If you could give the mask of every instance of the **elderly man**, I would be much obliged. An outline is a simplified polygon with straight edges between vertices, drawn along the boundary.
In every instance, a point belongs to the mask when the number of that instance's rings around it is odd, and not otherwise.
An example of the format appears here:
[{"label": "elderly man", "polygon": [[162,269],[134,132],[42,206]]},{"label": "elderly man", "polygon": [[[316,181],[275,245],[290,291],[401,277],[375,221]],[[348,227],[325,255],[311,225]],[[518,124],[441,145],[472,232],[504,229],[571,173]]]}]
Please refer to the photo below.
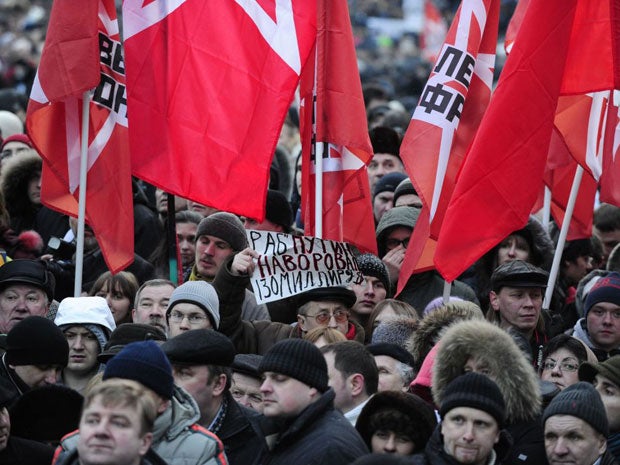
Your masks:
[{"label": "elderly man", "polygon": [[153,428],[157,413],[155,402],[140,384],[125,380],[107,380],[93,387],[86,396],[79,426],[79,441],[75,450],[61,452],[54,462],[54,465],[99,465],[104,464],[127,465],[163,465],[167,463],[154,453],[148,453],[153,440]]},{"label": "elderly man", "polygon": [[360,343],[353,341],[344,341],[324,346],[320,349],[324,356],[328,367],[329,385],[335,392],[334,406],[342,412],[351,425],[355,426],[360,413],[372,395],[377,392],[378,382],[378,371],[373,355]]},{"label": "elderly man", "polygon": [[277,427],[269,449],[263,449],[255,463],[269,463],[273,465],[285,465],[307,463],[323,463],[333,465],[346,465],[369,451],[357,432],[341,414],[333,408],[334,392],[328,387],[328,374],[326,362],[319,349],[308,341],[297,339],[289,339],[275,344],[264,356],[259,368],[264,380],[261,389],[264,401],[264,415],[269,419],[275,420]]},{"label": "elderly man", "polygon": [[53,275],[48,271],[44,262],[37,260],[13,260],[0,267],[0,333],[7,333],[20,321],[29,316],[46,316],[54,296],[55,280]]},{"label": "elderly man", "polygon": [[232,364],[232,378],[230,391],[232,396],[240,405],[257,411],[263,414],[263,403],[260,388],[262,381],[258,368],[262,359],[262,355],[252,354],[236,354]]},{"label": "elderly man", "polygon": [[[195,263],[185,281],[203,281],[212,282],[220,269],[229,257],[242,250],[248,246],[245,229],[239,218],[232,214],[225,212],[217,212],[205,218],[199,223],[196,233],[196,252]],[[242,318],[246,320],[270,320],[266,306],[257,304],[253,293],[245,288],[242,306]]]},{"label": "elderly man", "polygon": [[594,353],[600,362],[613,355],[620,354],[620,273],[612,272],[598,280],[589,292],[585,302],[584,311],[584,317],[578,320],[574,327],[572,335],[586,344]]},{"label": "elderly man", "polygon": [[396,344],[390,343],[372,343],[365,348],[374,356],[378,371],[378,391],[407,391],[416,374],[414,370],[415,361],[412,355],[402,347]]},{"label": "elderly man", "polygon": [[230,465],[243,465],[251,462],[264,443],[257,421],[258,414],[237,404],[230,393],[231,379],[231,366],[235,355],[233,343],[225,336],[211,329],[197,329],[184,332],[167,341],[162,347],[172,365],[175,383],[186,390],[197,402],[201,415],[198,423],[219,437],[223,443]]},{"label": "elderly man", "polygon": [[[184,465],[188,463],[210,465],[223,465],[227,464],[222,444],[217,437],[197,424],[200,414],[195,401],[186,391],[174,385],[172,368],[162,349],[152,340],[130,343],[108,361],[103,376],[103,380],[118,378],[138,382],[144,389],[146,394],[153,399],[156,405],[157,417],[154,424],[153,450],[171,465]],[[78,434],[64,438],[60,445],[64,451],[71,451],[77,447],[79,440]]]},{"label": "elderly man", "polygon": [[506,410],[504,400],[498,386],[486,376],[476,373],[467,373],[454,379],[446,388],[439,411],[442,421],[429,440],[423,454],[413,455],[412,462],[416,465],[470,464],[479,465],[501,463],[510,448],[510,441],[503,427],[506,416]]},{"label": "elderly man", "polygon": [[154,279],[147,281],[141,285],[136,294],[132,314],[132,319],[133,323],[145,324],[153,326],[162,330],[165,334],[168,329],[166,319],[166,313],[168,306],[170,297],[176,286],[170,281],[166,279]]},{"label": "elderly man", "polygon": [[617,463],[607,448],[606,439],[609,431],[605,408],[599,395],[591,384],[583,382],[579,382],[561,391],[550,403],[543,413],[544,436],[546,453],[550,465],[556,465],[569,463],[575,465],[609,465]]},{"label": "elderly man", "polygon": [[615,456],[617,461],[620,457],[620,355],[616,355],[608,359],[603,362],[595,363],[584,362],[578,369],[579,380],[592,383],[594,387],[599,394],[604,405],[609,426],[609,435],[607,439],[608,450]]},{"label": "elderly man", "polygon": [[38,316],[31,316],[21,321],[12,328],[6,339],[6,352],[3,356],[0,365],[0,402],[13,401],[31,388],[57,383],[62,369],[67,366],[68,361],[69,347],[63,333],[51,320]]}]

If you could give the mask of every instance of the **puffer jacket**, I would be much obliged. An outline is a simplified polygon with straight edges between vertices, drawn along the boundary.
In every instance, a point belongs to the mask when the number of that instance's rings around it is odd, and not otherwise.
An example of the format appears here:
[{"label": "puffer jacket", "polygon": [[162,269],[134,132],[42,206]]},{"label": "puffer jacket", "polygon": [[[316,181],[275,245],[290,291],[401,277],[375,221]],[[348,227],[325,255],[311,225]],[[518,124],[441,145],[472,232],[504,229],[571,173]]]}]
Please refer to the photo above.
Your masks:
[{"label": "puffer jacket", "polygon": [[257,458],[254,465],[348,465],[357,458],[368,453],[366,445],[356,430],[340,412],[334,409],[333,402],[335,395],[334,390],[330,389],[316,401],[308,406],[295,418],[285,424],[284,429],[279,431],[274,442],[267,441],[272,444],[271,449],[265,449]]},{"label": "puffer jacket", "polygon": [[[153,438],[152,449],[166,462],[170,465],[228,465],[223,446],[218,437],[196,423],[200,417],[199,408],[191,396],[182,388],[175,386],[170,406],[156,419],[153,430]],[[76,449],[80,433],[66,436],[61,442],[62,452],[72,452]]]},{"label": "puffer jacket", "polygon": [[[79,455],[77,449],[70,451],[60,451],[54,458],[51,465],[80,465]],[[140,465],[167,465],[167,463],[150,449],[144,457],[143,456],[140,462]]]},{"label": "puffer jacket", "polygon": [[[427,444],[423,453],[412,455],[410,463],[414,465],[461,465],[453,457],[447,454],[444,448],[443,439],[441,432],[441,425],[438,425]],[[504,429],[500,433],[500,438],[493,449],[495,453],[493,460],[485,465],[498,465],[507,463],[505,459],[509,452],[511,447],[511,439],[509,434]]]},{"label": "puffer jacket", "polygon": [[455,323],[441,337],[433,369],[432,394],[436,405],[441,405],[443,394],[447,385],[455,378],[464,373],[464,366],[470,358],[486,363],[489,376],[495,381],[502,393],[506,405],[507,415],[506,428],[513,440],[513,446],[504,463],[518,465],[530,464],[535,465],[542,465],[547,463],[545,451],[542,424],[540,420],[542,402],[538,378],[532,366],[509,334],[488,321],[473,320]]}]

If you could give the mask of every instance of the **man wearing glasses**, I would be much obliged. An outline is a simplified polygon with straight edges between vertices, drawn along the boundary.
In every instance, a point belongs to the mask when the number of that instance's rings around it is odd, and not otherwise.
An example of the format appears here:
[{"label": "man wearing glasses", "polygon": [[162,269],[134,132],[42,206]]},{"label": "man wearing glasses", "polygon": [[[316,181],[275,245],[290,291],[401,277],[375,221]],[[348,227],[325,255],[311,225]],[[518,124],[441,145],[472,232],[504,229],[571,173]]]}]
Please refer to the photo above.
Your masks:
[{"label": "man wearing glasses", "polygon": [[168,338],[172,338],[187,331],[195,329],[218,329],[220,321],[219,304],[218,296],[213,286],[205,281],[189,281],[176,288],[171,294],[166,314],[166,318],[169,330]]},{"label": "man wearing glasses", "polygon": [[356,302],[356,296],[353,291],[343,287],[329,287],[314,289],[299,295],[297,302],[298,309],[297,314],[298,326],[302,334],[319,327],[328,327],[336,329],[345,335],[349,339],[357,339],[356,335],[364,330],[349,321],[350,309]]}]

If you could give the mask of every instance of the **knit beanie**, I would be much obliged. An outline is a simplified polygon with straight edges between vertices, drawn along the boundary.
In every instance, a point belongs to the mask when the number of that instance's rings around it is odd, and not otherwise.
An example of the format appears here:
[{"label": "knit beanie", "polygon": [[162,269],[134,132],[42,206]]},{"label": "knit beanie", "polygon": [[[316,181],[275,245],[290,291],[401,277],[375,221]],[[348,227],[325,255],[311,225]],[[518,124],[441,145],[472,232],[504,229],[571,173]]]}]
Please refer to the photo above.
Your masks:
[{"label": "knit beanie", "polygon": [[598,303],[607,302],[620,306],[620,273],[616,272],[612,272],[598,280],[589,293],[586,300],[584,317],[587,317],[588,313],[592,307]]},{"label": "knit beanie", "polygon": [[383,214],[376,228],[376,235],[379,252],[379,256],[383,257],[387,251],[385,244],[385,241],[389,233],[393,228],[400,227],[410,228],[413,230],[417,222],[421,209],[413,207],[403,206],[398,207],[394,207]]},{"label": "knit beanie", "polygon": [[51,321],[46,318],[38,316],[30,316],[16,324],[9,332],[6,339],[6,360],[8,364],[17,366],[28,365],[58,365],[66,368],[68,361],[69,348],[65,337],[60,329]]},{"label": "knit beanie", "polygon": [[320,350],[307,340],[293,338],[295,339],[285,339],[275,344],[263,357],[258,369],[261,374],[268,371],[277,373],[289,376],[311,387],[315,388],[321,392],[325,392],[328,388],[328,375],[326,362]]},{"label": "knit beanie", "polygon": [[382,192],[394,192],[396,188],[407,176],[405,174],[398,172],[393,172],[387,174],[383,176],[376,182],[373,193],[373,198]]},{"label": "knit beanie", "polygon": [[371,276],[380,280],[383,284],[389,296],[390,293],[390,278],[386,266],[375,254],[366,253],[355,257],[360,271],[365,276]]},{"label": "knit beanie", "polygon": [[417,192],[414,187],[409,177],[400,182],[394,191],[393,203],[394,207],[398,198],[404,195],[411,195],[409,194],[417,195]]},{"label": "knit beanie", "polygon": [[171,365],[166,356],[158,344],[151,340],[131,343],[124,347],[120,352],[107,362],[103,376],[103,380],[117,378],[133,380],[150,389],[165,399],[172,399],[174,384]]},{"label": "knit beanie", "polygon": [[205,235],[209,235],[224,240],[230,245],[233,250],[237,252],[245,249],[248,245],[245,228],[239,218],[231,213],[223,212],[217,212],[201,220],[198,226],[196,234],[196,238]]},{"label": "knit beanie", "polygon": [[168,305],[166,315],[168,321],[172,309],[176,304],[184,302],[197,305],[201,308],[209,318],[214,329],[218,328],[220,323],[219,300],[217,293],[212,285],[204,281],[188,281],[175,289],[171,295]]},{"label": "knit beanie", "polygon": [[556,395],[545,410],[542,417],[543,425],[549,417],[556,415],[567,415],[576,417],[584,421],[606,437],[609,435],[609,431],[608,422],[605,409],[600,396],[591,383],[583,382],[579,382],[568,387]]},{"label": "knit beanie", "polygon": [[486,376],[474,372],[470,372],[463,375],[459,376],[449,383],[445,390],[442,403],[439,411],[442,418],[451,410],[458,407],[468,407],[484,411],[493,417],[497,422],[500,429],[503,425],[506,417],[506,409],[504,400],[501,392],[496,384]]},{"label": "knit beanie", "polygon": [[265,215],[267,220],[271,221],[271,222],[284,228],[285,232],[289,232],[293,221],[293,212],[290,204],[284,195],[278,191],[269,189],[267,193],[266,210]]}]

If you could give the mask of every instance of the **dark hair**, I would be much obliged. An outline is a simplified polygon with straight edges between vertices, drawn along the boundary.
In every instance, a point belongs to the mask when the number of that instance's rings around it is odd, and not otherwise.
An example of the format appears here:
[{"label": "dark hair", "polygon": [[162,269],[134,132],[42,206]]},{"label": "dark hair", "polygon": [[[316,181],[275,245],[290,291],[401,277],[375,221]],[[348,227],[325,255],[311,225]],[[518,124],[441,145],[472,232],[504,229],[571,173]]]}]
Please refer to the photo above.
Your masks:
[{"label": "dark hair", "polygon": [[187,210],[183,210],[175,213],[175,223],[192,223],[198,225],[203,218],[203,216],[198,213],[194,211]]},{"label": "dark hair", "polygon": [[593,217],[593,225],[599,230],[603,232],[610,232],[620,228],[620,208],[610,204],[602,203],[595,211]]},{"label": "dark hair", "polygon": [[591,256],[593,252],[592,241],[588,238],[586,239],[579,239],[568,241],[565,244],[564,249],[562,255],[562,260],[571,262],[575,262],[579,257],[586,256]]},{"label": "dark hair", "polygon": [[368,395],[375,394],[378,389],[378,369],[374,357],[361,343],[354,341],[345,341],[327,345],[321,348],[322,354],[334,353],[334,366],[345,378],[358,373],[364,377],[364,382],[365,390]]},{"label": "dark hair", "polygon": [[108,292],[113,292],[117,289],[119,289],[121,293],[129,299],[129,308],[127,320],[122,322],[131,322],[131,309],[135,299],[139,286],[137,278],[133,273],[126,271],[122,271],[116,274],[112,274],[109,270],[100,275],[92,286],[89,292],[89,295],[94,296],[106,285],[108,286]]},{"label": "dark hair", "polygon": [[225,391],[228,392],[231,386],[232,375],[233,371],[231,367],[227,367],[218,365],[208,365],[209,379],[211,383],[218,377],[223,374],[226,375],[226,380]]},{"label": "dark hair", "polygon": [[587,361],[587,357],[588,355],[586,349],[580,341],[573,337],[562,333],[552,338],[547,344],[543,351],[543,360],[550,356],[553,353],[558,350],[563,348],[573,353],[580,363]]}]

